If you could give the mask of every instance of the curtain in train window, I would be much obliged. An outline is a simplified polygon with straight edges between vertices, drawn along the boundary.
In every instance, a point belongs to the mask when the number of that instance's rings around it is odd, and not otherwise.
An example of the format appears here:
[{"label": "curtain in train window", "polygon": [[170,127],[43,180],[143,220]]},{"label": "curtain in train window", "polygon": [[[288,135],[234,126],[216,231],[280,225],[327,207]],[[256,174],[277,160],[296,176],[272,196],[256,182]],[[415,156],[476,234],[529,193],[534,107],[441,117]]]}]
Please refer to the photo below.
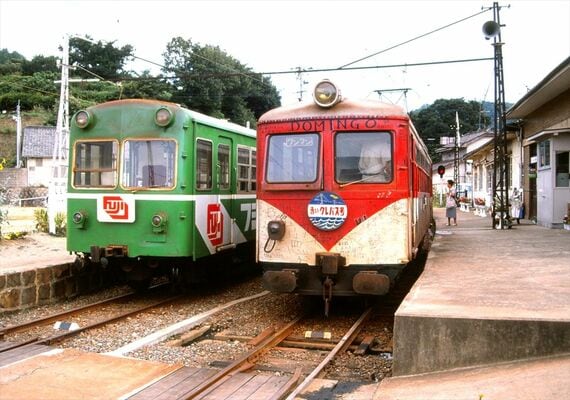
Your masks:
[{"label": "curtain in train window", "polygon": [[75,143],[74,152],[73,187],[103,187],[112,188],[116,186],[117,168],[117,160],[118,142],[114,141],[81,141]]},{"label": "curtain in train window", "polygon": [[335,177],[338,183],[358,182],[367,183],[390,182],[393,176],[392,157],[392,135],[388,132],[343,132],[337,134],[335,140]]}]

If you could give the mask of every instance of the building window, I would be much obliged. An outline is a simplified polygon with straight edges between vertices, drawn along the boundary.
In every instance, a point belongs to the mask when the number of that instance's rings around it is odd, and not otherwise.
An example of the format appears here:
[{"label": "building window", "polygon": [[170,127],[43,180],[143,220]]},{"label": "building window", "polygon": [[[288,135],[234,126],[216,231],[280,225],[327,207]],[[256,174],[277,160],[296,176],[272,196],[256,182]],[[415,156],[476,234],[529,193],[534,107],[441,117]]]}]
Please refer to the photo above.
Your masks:
[{"label": "building window", "polygon": [[570,152],[556,152],[556,187],[568,187],[570,186],[569,182],[570,178],[570,165],[569,161],[570,157]]},{"label": "building window", "polygon": [[539,143],[538,155],[539,157],[539,168],[545,168],[550,167],[550,140],[546,140],[544,141]]}]

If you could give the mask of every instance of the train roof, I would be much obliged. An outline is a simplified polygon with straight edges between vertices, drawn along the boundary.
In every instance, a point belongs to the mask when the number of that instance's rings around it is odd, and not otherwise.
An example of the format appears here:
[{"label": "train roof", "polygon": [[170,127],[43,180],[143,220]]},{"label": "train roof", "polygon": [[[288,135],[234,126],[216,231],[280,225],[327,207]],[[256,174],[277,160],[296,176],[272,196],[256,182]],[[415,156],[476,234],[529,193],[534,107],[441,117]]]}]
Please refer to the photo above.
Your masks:
[{"label": "train roof", "polygon": [[260,117],[258,124],[283,121],[296,120],[300,120],[335,118],[399,118],[409,120],[407,113],[399,106],[382,102],[377,100],[354,100],[344,99],[333,107],[327,108],[320,107],[313,102],[280,107],[267,112]]},{"label": "train roof", "polygon": [[187,114],[194,120],[200,123],[217,128],[255,138],[256,136],[256,131],[252,129],[224,120],[215,118],[186,108],[178,104],[160,100],[142,99],[126,99],[122,100],[116,100],[107,102],[90,107],[88,108],[99,108],[115,106],[122,104],[126,105],[130,104],[135,105],[137,104],[150,106],[155,105],[160,105],[180,110]]}]

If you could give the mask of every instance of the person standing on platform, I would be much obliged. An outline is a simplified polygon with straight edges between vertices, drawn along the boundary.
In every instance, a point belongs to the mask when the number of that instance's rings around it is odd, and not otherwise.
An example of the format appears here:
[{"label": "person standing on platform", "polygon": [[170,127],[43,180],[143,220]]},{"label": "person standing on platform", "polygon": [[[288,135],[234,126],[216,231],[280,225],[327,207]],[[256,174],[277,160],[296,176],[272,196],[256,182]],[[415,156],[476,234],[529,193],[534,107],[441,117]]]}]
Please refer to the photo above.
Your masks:
[{"label": "person standing on platform", "polygon": [[457,224],[457,202],[456,198],[457,196],[456,191],[454,187],[455,182],[452,180],[448,180],[447,183],[448,191],[447,189],[446,206],[446,216],[448,220],[447,225],[448,227],[451,223],[451,219],[453,219],[453,225],[456,226]]},{"label": "person standing on platform", "polygon": [[520,225],[520,218],[523,218],[522,213],[522,191],[520,191],[515,187],[513,190],[511,198],[511,217],[512,219],[516,219],[518,225],[519,223]]}]

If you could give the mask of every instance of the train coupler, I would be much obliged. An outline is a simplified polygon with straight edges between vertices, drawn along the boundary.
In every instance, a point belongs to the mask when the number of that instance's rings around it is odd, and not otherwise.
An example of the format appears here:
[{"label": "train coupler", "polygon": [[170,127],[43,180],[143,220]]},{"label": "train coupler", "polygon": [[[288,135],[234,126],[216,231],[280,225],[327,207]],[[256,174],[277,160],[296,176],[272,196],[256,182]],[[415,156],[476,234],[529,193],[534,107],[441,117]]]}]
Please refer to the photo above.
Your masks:
[{"label": "train coupler", "polygon": [[316,253],[316,265],[320,266],[323,275],[337,275],[339,267],[343,267],[346,263],[346,259],[338,253],[320,252],[322,253]]},{"label": "train coupler", "polygon": [[324,308],[324,312],[326,317],[328,317],[330,308],[330,303],[332,299],[332,288],[334,283],[332,279],[331,278],[327,276],[324,282],[323,283],[323,290]]}]

